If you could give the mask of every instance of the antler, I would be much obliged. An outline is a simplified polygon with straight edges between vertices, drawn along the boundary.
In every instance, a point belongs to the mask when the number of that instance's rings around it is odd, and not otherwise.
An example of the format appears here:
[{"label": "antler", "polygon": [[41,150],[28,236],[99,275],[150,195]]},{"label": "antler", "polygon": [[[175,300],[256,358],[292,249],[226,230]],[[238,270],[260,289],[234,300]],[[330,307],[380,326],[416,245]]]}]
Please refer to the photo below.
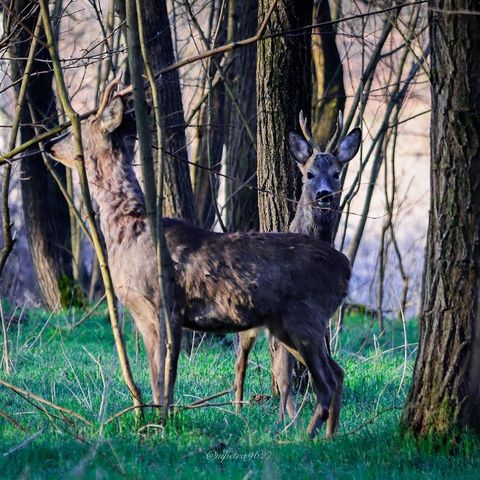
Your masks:
[{"label": "antler", "polygon": [[333,136],[332,137],[328,143],[325,150],[326,153],[331,153],[335,148],[340,137],[343,127],[343,114],[341,110],[340,110],[338,114],[336,129]]},{"label": "antler", "polygon": [[100,104],[94,117],[99,118],[103,113],[110,100],[110,97],[113,90],[119,83],[120,85],[120,79],[116,78],[115,79],[108,83],[102,96],[102,98]]},{"label": "antler", "polygon": [[307,141],[312,147],[316,146],[312,135],[307,126],[306,119],[306,118],[302,110],[301,110],[299,114],[299,121],[300,127],[304,136]]}]

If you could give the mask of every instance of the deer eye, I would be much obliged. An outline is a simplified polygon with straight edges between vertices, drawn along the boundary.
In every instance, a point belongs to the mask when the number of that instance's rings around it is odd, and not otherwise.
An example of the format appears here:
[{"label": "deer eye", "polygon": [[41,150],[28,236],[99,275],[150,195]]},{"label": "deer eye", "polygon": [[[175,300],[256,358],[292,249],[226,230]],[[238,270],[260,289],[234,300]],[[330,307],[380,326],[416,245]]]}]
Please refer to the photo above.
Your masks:
[{"label": "deer eye", "polygon": [[340,174],[339,172],[335,172],[333,175],[333,178],[337,180],[340,178]]},{"label": "deer eye", "polygon": [[307,172],[307,179],[311,179],[315,177],[314,176],[311,172]]}]

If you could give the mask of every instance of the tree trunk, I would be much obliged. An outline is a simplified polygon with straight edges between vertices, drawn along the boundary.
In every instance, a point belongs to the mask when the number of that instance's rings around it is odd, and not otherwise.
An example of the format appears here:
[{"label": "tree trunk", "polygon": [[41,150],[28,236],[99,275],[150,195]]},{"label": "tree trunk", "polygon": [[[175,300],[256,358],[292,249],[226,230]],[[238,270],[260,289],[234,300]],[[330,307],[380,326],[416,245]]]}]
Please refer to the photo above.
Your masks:
[{"label": "tree trunk", "polygon": [[[210,59],[208,70],[208,76],[205,80],[205,87],[209,94],[201,109],[199,125],[197,131],[199,140],[194,162],[199,167],[195,167],[195,205],[198,224],[203,228],[210,229],[213,225],[216,218],[214,202],[217,198],[218,188],[218,176],[213,172],[220,172],[223,149],[225,141],[225,89],[224,82],[221,78],[216,85],[212,87],[212,82],[217,71],[216,66],[220,64],[223,55],[219,54]],[[225,11],[223,18],[219,19],[218,33],[214,42],[214,47],[223,46],[226,41],[227,22],[228,16]],[[221,11],[221,4],[213,6]]]},{"label": "tree trunk", "polygon": [[[343,79],[343,69],[336,43],[336,31],[333,25],[326,25],[313,30],[312,41],[312,47],[315,83],[312,116],[312,132],[316,142],[324,148],[334,133],[339,110],[343,111],[345,104],[345,93]],[[319,0],[315,2],[313,23],[323,23],[331,21],[330,9],[328,0]]]},{"label": "tree trunk", "polygon": [[[479,314],[480,268],[480,67],[478,60],[480,53],[480,2],[467,0],[437,1],[430,0],[431,85],[432,110],[431,125],[431,200],[420,324],[418,352],[412,384],[403,413],[403,424],[419,436],[431,433],[448,434],[467,427],[480,430],[480,318]],[[462,14],[475,9],[477,14]]]},{"label": "tree trunk", "polygon": [[[309,113],[311,105],[311,39],[309,34],[294,36],[281,36],[265,40],[257,45],[257,173],[259,190],[258,194],[260,227],[262,231],[287,231],[295,213],[296,204],[301,192],[301,179],[297,168],[288,151],[288,132],[293,129],[299,130],[298,119],[300,110]],[[312,1],[297,2],[293,0],[279,0],[271,18],[269,26],[270,31],[286,31],[310,24],[312,17]],[[258,15],[260,23],[274,0],[260,0]],[[277,339],[272,339],[270,351],[273,356],[279,345]],[[272,377],[272,392],[277,393],[276,383]]]},{"label": "tree trunk", "polygon": [[[280,36],[261,41],[257,46],[257,149],[260,227],[262,231],[286,231],[294,215],[296,203],[291,201],[298,199],[301,191],[300,176],[295,165],[288,152],[287,138],[289,129],[298,129],[298,119],[299,111],[309,112],[311,104],[311,40],[308,34],[291,36]],[[310,24],[312,17],[312,1],[279,0],[271,18],[268,29],[272,32],[286,31]],[[260,0],[258,16],[260,23],[274,0]]]},{"label": "tree trunk", "polygon": [[[195,224],[195,217],[193,195],[189,171],[185,132],[185,123],[178,69],[162,76],[159,82],[160,109],[163,116],[162,121],[162,131],[166,156],[165,169],[165,213],[170,216],[174,216]],[[149,57],[154,72],[173,63],[175,59],[167,8],[165,0],[142,0],[141,5],[144,21],[145,34]]]},{"label": "tree trunk", "polygon": [[199,142],[194,163],[199,166],[195,168],[195,202],[197,221],[202,228],[210,229],[214,223],[216,217],[213,203],[216,199],[218,188],[218,179],[214,172],[220,172],[225,133],[225,95],[223,82],[221,80],[212,90],[200,114],[200,125],[198,130]]},{"label": "tree trunk", "polygon": [[[226,175],[237,180],[226,179],[226,226],[228,231],[246,231],[259,229],[256,168],[256,146],[253,142],[256,128],[256,44],[230,52],[229,78],[234,100],[237,104],[232,106],[232,99],[229,99],[230,105],[229,111],[226,161]],[[258,0],[237,0],[229,4],[234,3],[234,10],[232,14],[232,35],[229,41],[235,41],[252,36],[256,33]]]},{"label": "tree trunk", "polygon": [[[70,306],[72,287],[72,263],[70,229],[68,206],[54,180],[49,174],[41,155],[37,153],[23,157],[21,161],[21,187],[25,224],[36,276],[44,304],[49,310]],[[33,64],[31,77],[26,100],[34,110],[37,120],[47,129],[58,124],[55,98],[52,87],[53,74],[47,62],[51,60],[47,49],[40,44]],[[17,59],[12,64],[15,80],[21,77],[24,68],[31,36],[22,27],[12,49],[13,56]],[[12,3],[13,11],[19,16],[26,27],[32,32],[38,19],[38,11],[32,11],[35,6],[34,2],[19,0]],[[27,104],[22,112],[21,141],[25,142],[36,136]],[[56,164],[55,169],[59,177],[65,182],[65,167]],[[43,32],[40,40],[45,42]]]}]

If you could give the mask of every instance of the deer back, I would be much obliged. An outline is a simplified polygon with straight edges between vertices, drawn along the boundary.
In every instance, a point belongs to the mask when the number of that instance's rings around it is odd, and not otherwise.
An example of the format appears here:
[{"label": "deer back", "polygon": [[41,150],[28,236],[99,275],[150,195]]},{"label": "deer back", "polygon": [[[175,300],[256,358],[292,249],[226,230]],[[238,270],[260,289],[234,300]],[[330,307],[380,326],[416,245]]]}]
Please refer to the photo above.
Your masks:
[{"label": "deer back", "polygon": [[288,233],[241,233],[223,234],[208,232],[172,219],[164,219],[165,234],[175,267],[177,282],[182,294],[184,306],[190,327],[205,330],[215,330],[219,319],[229,324],[232,330],[241,330],[263,324],[267,317],[279,317],[286,308],[291,308],[296,304],[306,304],[328,316],[335,310],[346,295],[350,276],[350,266],[345,256],[326,243],[307,236]]}]

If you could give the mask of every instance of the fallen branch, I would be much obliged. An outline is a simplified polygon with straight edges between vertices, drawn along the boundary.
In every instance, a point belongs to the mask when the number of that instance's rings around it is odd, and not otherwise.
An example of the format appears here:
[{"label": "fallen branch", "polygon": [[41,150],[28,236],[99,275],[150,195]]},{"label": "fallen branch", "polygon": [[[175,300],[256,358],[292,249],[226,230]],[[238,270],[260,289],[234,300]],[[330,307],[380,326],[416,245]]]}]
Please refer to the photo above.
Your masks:
[{"label": "fallen branch", "polygon": [[21,389],[21,388],[4,381],[0,379],[0,384],[17,394],[23,397],[28,399],[35,400],[56,410],[74,417],[91,427],[94,426],[89,420],[73,411],[55,404],[50,401],[43,398],[29,391]]},{"label": "fallen branch", "polygon": [[119,418],[125,414],[131,411],[138,409],[150,408],[155,409],[163,409],[163,405],[161,404],[143,404],[139,405],[133,405],[124,409],[117,413],[112,416],[105,421],[103,425],[107,425],[113,421]]},{"label": "fallen branch", "polygon": [[350,431],[343,434],[337,435],[336,438],[348,436],[355,434],[362,429],[371,424],[375,422],[378,418],[386,413],[388,413],[395,410],[402,410],[403,407],[398,406],[394,406],[381,411],[377,413],[361,424],[357,427]]},{"label": "fallen branch", "polygon": [[196,405],[190,405],[180,406],[176,408],[183,410],[199,408],[208,407],[220,407],[228,405],[235,405],[239,403],[243,403],[244,402],[231,401],[227,401],[229,402],[215,403],[204,403]]},{"label": "fallen branch", "polygon": [[186,406],[185,408],[188,408],[196,406],[202,404],[211,400],[227,394],[233,391],[233,388],[229,388],[211,396],[196,401]]},{"label": "fallen branch", "polygon": [[[238,402],[226,402],[223,404],[211,404],[203,405],[207,402],[211,400],[227,394],[233,391],[233,389],[229,388],[211,396],[196,401],[190,404],[184,405],[176,405],[172,406],[172,410],[178,410],[178,411],[186,409],[197,408],[204,406],[217,406],[229,404],[234,404]],[[163,404],[144,404],[142,405],[137,405],[128,407],[115,414],[109,418],[105,421],[104,425],[108,424],[127,413],[133,410],[141,408],[163,409]],[[241,402],[244,403],[249,403],[247,402]]]},{"label": "fallen branch", "polygon": [[46,427],[42,427],[39,431],[29,437],[15,447],[4,453],[3,454],[4,458],[5,457],[25,447],[32,442],[37,438],[44,432],[45,428]]},{"label": "fallen branch", "polygon": [[5,412],[1,410],[0,411],[0,417],[4,418],[6,420],[18,429],[24,432],[28,433],[28,430],[24,427],[21,425]]}]

